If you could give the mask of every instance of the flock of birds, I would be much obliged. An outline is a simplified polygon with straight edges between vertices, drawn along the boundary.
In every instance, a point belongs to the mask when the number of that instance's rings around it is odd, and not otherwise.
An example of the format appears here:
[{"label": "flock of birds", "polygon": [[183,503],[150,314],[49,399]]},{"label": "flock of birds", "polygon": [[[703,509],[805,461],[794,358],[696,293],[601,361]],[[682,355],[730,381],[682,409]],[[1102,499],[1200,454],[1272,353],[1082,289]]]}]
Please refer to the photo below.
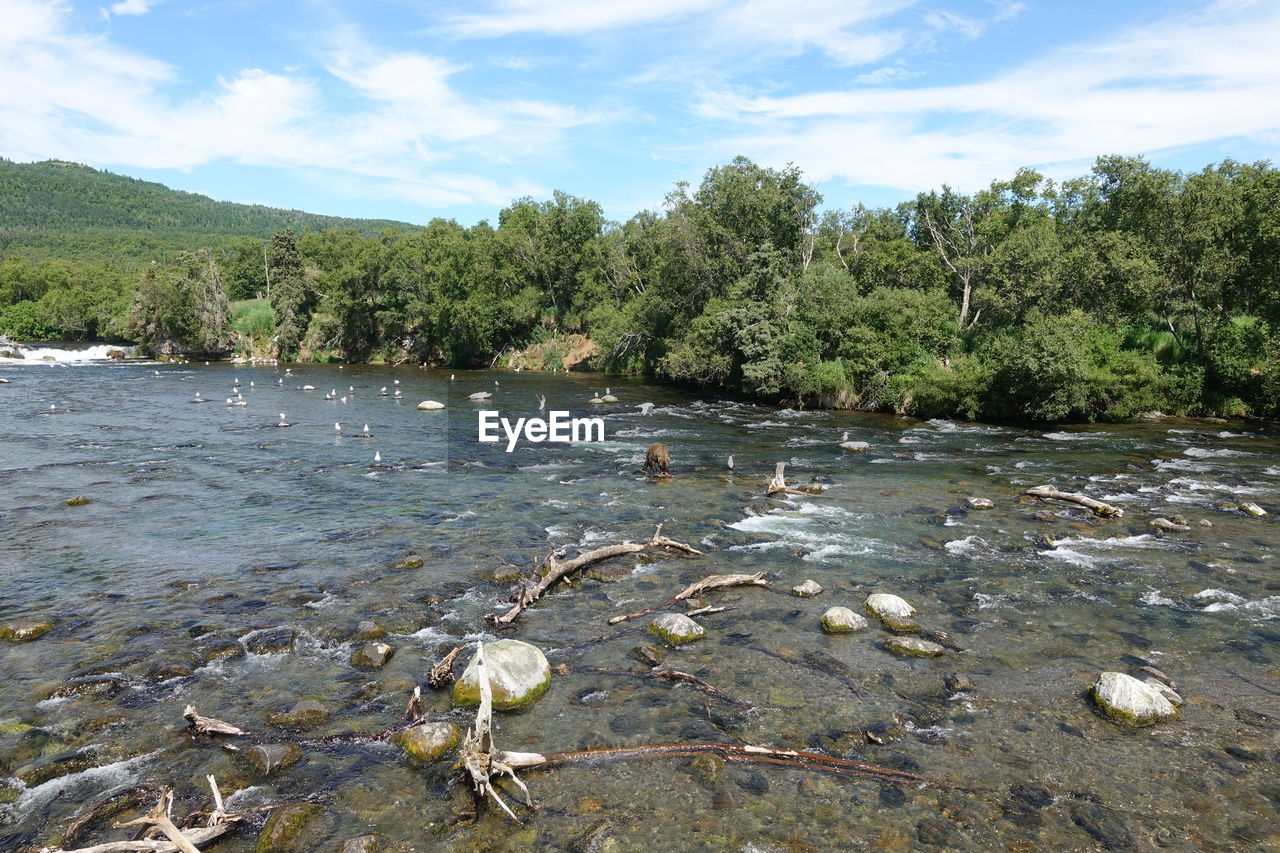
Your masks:
[{"label": "flock of birds", "polygon": [[[226,408],[247,408],[248,402],[244,396],[240,379],[235,376],[230,394],[225,401]],[[346,394],[340,395],[335,387],[323,395],[325,400],[346,405],[356,397],[354,385],[349,385]],[[620,402],[607,386],[602,395],[593,389],[587,404],[607,404]],[[399,379],[395,379],[392,386],[381,386],[377,397],[403,400]],[[637,406],[641,414],[650,417],[657,406],[651,402],[645,402]],[[471,393],[467,398],[474,401],[482,401],[492,398],[493,393],[488,391]],[[282,376],[277,377],[277,387],[285,388],[285,380],[295,378],[291,368],[286,368]],[[292,427],[285,412],[280,412],[276,427],[281,428]],[[196,391],[191,402],[197,404],[215,402]],[[335,436],[340,437],[353,434],[344,431],[342,422],[334,421]],[[364,439],[373,438],[369,424],[365,423],[357,436]],[[539,412],[545,410],[547,401],[545,395],[537,394]],[[384,467],[379,450],[375,451],[373,467]],[[314,385],[306,384],[298,389],[308,393],[317,390]],[[450,374],[449,383],[456,382],[456,374]],[[256,382],[250,381],[247,388],[256,389]],[[160,370],[152,370],[155,377],[161,376]],[[733,469],[733,459],[729,457],[729,468]],[[500,387],[500,381],[494,380],[495,389]],[[51,405],[50,411],[56,411],[56,407]]]}]

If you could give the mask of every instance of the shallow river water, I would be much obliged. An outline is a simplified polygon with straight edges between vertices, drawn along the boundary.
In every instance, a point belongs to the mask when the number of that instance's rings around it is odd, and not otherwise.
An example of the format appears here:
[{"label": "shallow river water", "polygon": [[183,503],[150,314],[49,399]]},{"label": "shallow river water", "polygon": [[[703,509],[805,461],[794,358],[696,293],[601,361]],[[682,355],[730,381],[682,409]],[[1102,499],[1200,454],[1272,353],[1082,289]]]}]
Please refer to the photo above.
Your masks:
[{"label": "shallow river water", "polygon": [[[0,576],[0,622],[47,620],[54,630],[31,642],[0,642],[0,851],[55,845],[77,817],[125,788],[173,786],[179,815],[207,806],[206,774],[214,774],[247,824],[213,849],[252,851],[264,818],[254,807],[312,799],[324,807],[301,848],[337,851],[346,838],[377,831],[386,850],[1263,850],[1280,848],[1280,433],[1254,424],[1166,420],[1135,424],[1034,429],[781,409],[612,376],[448,371],[345,366],[254,367],[123,363],[0,366]],[[673,758],[577,765],[524,775],[536,805],[521,827],[487,804],[475,815],[448,762],[418,768],[385,742],[326,742],[326,735],[391,729],[431,664],[452,645],[509,636],[536,644],[565,671],[528,711],[497,714],[496,741],[507,749],[547,752],[629,744],[714,741],[815,750],[949,781],[953,788],[904,786],[779,767]],[[660,603],[703,575],[765,570],[776,588],[708,592],[707,638],[664,653],[664,663],[742,699],[738,705],[668,682],[641,679],[633,647],[653,641],[644,618],[611,628],[607,617]],[[656,524],[707,556],[648,555],[609,562],[536,604],[509,628],[491,629],[482,617],[507,606],[512,566],[529,574],[551,552],[647,538]],[[332,716],[305,737],[299,762],[263,778],[238,754],[184,732],[183,706],[279,740],[269,716],[301,699],[319,700]],[[818,619],[833,604],[860,610],[869,592],[894,592],[913,604],[924,627],[949,633],[955,647],[932,661],[898,658],[881,648],[885,629],[825,636]],[[1132,732],[1098,716],[1084,694],[1098,673],[1150,664],[1170,675],[1186,703],[1178,720]],[[516,416],[537,415],[539,394],[551,408],[605,417],[607,441],[596,444],[524,444],[511,453],[475,440],[482,405]],[[1021,496],[1042,483],[1122,505],[1119,521]],[[380,670],[352,667],[356,625],[373,619],[397,651]],[[791,480],[824,482],[821,496],[767,499],[762,487],[780,460]],[[647,445],[657,440],[671,448],[675,479],[656,483],[638,475]],[[280,628],[296,632],[291,651],[240,654]],[[433,716],[465,725],[473,714],[424,689]],[[1150,520],[1185,515],[1192,530],[1156,536]],[[127,836],[98,824],[68,848]],[[808,578],[826,588],[817,598],[794,598],[787,590]],[[1263,519],[1221,506],[1243,500],[1267,509]],[[871,449],[855,455],[837,447],[845,432]],[[942,681],[953,672],[973,683],[954,693]],[[618,404],[587,405],[608,384]],[[994,500],[994,510],[968,510],[971,495]],[[224,405],[236,380],[247,406]],[[417,411],[424,398],[446,403],[445,411]],[[423,558],[421,568],[392,568],[409,555]],[[484,389],[494,397],[481,405],[465,396]]]}]

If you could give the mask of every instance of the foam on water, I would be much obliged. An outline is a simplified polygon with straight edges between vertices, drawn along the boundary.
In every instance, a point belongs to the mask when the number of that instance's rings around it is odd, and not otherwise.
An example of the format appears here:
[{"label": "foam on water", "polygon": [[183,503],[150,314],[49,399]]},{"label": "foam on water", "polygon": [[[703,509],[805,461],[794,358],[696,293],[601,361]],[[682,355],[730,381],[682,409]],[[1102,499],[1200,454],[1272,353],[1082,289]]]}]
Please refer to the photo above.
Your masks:
[{"label": "foam on water", "polygon": [[1243,457],[1254,455],[1246,452],[1224,448],[1213,448],[1189,447],[1184,450],[1183,453],[1194,458],[1220,458]]},{"label": "foam on water", "polygon": [[132,782],[138,778],[138,771],[143,764],[159,755],[163,750],[157,750],[152,752],[56,778],[35,787],[23,790],[15,806],[20,814],[25,814],[44,805],[54,798],[81,787],[94,787],[105,790]]},{"label": "foam on water", "polygon": [[130,355],[133,348],[106,344],[74,349],[38,345],[18,350],[22,359],[0,359],[0,364],[85,364],[95,362],[114,362],[107,353],[111,351],[123,351]]}]

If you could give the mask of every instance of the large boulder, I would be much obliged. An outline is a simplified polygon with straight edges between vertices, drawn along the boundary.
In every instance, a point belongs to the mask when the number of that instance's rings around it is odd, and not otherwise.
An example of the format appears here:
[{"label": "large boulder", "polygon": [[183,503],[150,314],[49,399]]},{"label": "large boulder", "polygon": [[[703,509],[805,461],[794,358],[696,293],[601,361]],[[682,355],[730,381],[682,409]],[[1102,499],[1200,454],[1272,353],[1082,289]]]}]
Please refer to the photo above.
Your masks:
[{"label": "large boulder", "polygon": [[262,831],[255,847],[255,853],[288,853],[315,848],[311,844],[306,832],[309,826],[324,813],[322,806],[312,803],[302,803],[282,806],[273,810]]},{"label": "large boulder", "polygon": [[864,607],[877,618],[906,619],[915,614],[916,609],[897,595],[881,593],[876,593],[868,596]]},{"label": "large boulder", "polygon": [[372,640],[364,643],[353,652],[350,661],[351,665],[358,668],[375,669],[384,666],[390,659],[395,651],[394,647],[386,643],[376,640]]},{"label": "large boulder", "polygon": [[[484,656],[495,709],[503,710],[525,708],[541,696],[550,684],[551,670],[545,655],[536,646],[517,640],[505,639],[484,644]],[[476,657],[474,653],[461,677],[454,683],[453,700],[456,705],[477,706],[480,702],[480,686],[476,671]]]},{"label": "large boulder", "polygon": [[649,631],[657,636],[670,646],[679,646],[692,642],[705,636],[706,632],[702,626],[686,615],[677,613],[666,613],[655,618],[649,625]]},{"label": "large boulder", "polygon": [[1106,717],[1120,723],[1133,726],[1149,725],[1176,717],[1179,712],[1161,692],[1149,684],[1121,672],[1102,672],[1090,687],[1088,692],[1095,705]]}]

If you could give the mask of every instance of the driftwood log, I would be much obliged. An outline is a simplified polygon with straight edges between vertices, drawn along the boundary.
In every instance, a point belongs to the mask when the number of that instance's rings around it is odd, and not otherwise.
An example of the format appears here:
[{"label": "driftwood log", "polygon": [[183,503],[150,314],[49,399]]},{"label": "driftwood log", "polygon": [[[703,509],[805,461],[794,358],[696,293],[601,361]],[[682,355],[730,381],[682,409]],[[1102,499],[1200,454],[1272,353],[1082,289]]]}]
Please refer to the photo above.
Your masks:
[{"label": "driftwood log", "polygon": [[777,495],[801,495],[810,496],[821,494],[821,489],[817,487],[807,488],[795,488],[787,486],[784,475],[786,462],[777,462],[774,476],[769,480],[766,486],[766,494],[771,497]]},{"label": "driftwood log", "polygon": [[189,704],[185,706],[183,714],[191,729],[198,734],[204,735],[217,734],[231,736],[240,736],[248,734],[246,731],[226,722],[213,718],[201,716],[193,705]]},{"label": "driftwood log", "polygon": [[[719,575],[711,575],[691,584],[679,593],[659,606],[609,618],[608,623],[614,625],[633,619],[642,617],[712,589],[746,585],[751,585],[771,588],[772,584],[764,579],[766,573],[762,571],[752,575],[741,574]],[[706,607],[700,612],[711,612]]]},{"label": "driftwood log", "polygon": [[452,669],[456,658],[466,646],[456,646],[431,668],[428,674],[428,685],[433,689],[441,689],[451,684],[454,680]]},{"label": "driftwood log", "polygon": [[1039,486],[1026,490],[1026,495],[1043,499],[1054,499],[1076,504],[1090,510],[1099,516],[1107,518],[1121,518],[1124,514],[1123,509],[1078,493],[1064,492],[1049,486]]},{"label": "driftwood log", "polygon": [[536,585],[523,587],[518,594],[512,607],[503,614],[486,614],[486,620],[492,625],[502,625],[511,623],[526,609],[541,598],[553,587],[569,575],[593,563],[619,556],[637,553],[650,549],[663,548],[701,556],[702,552],[689,545],[661,535],[662,524],[659,524],[652,538],[646,542],[640,543],[624,542],[587,551],[572,559],[560,562],[553,553],[549,558],[541,578]]}]

